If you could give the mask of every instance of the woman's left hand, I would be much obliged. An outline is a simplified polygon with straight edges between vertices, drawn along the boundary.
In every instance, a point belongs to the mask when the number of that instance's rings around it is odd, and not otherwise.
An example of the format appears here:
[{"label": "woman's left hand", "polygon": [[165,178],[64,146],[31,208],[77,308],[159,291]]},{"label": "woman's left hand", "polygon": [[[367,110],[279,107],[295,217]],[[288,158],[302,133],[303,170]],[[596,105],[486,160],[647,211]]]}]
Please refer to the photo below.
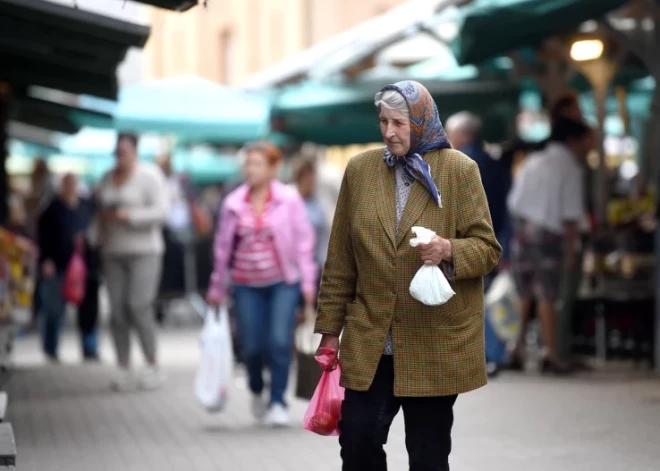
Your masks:
[{"label": "woman's left hand", "polygon": [[438,265],[443,261],[453,261],[451,241],[440,237],[436,235],[429,244],[419,244],[421,258],[425,265]]}]

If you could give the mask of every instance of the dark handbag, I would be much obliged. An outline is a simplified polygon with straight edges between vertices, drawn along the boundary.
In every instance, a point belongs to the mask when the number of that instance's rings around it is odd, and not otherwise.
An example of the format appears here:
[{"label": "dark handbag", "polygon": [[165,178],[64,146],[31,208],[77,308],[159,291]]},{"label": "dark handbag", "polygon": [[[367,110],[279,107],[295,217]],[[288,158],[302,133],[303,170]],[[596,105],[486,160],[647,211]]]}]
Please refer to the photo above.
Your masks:
[{"label": "dark handbag", "polygon": [[313,354],[309,354],[298,351],[296,352],[298,365],[296,392],[296,397],[301,399],[310,400],[312,397],[321,378],[322,371],[315,359]]},{"label": "dark handbag", "polygon": [[296,354],[298,369],[297,368],[296,397],[310,401],[321,378],[322,371],[314,356],[320,335],[314,333],[314,321],[312,316],[306,315],[305,321],[296,329]]}]

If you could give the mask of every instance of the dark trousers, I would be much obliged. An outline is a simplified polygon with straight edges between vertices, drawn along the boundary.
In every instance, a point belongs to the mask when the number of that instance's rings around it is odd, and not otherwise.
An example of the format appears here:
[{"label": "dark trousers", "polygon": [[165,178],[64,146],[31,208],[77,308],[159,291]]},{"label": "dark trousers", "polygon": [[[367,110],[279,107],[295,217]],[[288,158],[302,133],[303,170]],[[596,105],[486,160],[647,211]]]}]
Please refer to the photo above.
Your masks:
[{"label": "dark trousers", "polygon": [[383,447],[387,440],[390,426],[401,407],[403,411],[405,424],[406,444],[409,456],[409,471],[449,471],[448,459],[451,449],[451,431],[453,423],[453,406],[456,400],[456,395],[449,396],[400,398],[394,396],[394,372],[393,357],[383,355],[369,391],[361,392],[346,389],[342,410],[339,440],[344,471],[387,471],[386,454]]},{"label": "dark trousers", "polygon": [[78,328],[80,333],[82,350],[85,357],[92,357],[97,355],[98,344],[97,333],[97,328],[99,313],[99,280],[95,278],[88,278],[86,282],[86,288],[85,295],[81,304],[78,308]]}]

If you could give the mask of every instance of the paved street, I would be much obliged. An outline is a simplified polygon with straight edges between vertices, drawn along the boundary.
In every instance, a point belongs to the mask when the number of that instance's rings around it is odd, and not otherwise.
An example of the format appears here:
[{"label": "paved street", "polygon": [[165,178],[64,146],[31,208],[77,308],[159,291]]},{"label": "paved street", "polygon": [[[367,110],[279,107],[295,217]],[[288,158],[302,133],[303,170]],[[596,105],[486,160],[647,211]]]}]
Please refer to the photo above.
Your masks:
[{"label": "paved street", "polygon": [[[9,419],[15,427],[19,471],[186,470],[243,471],[339,471],[337,439],[317,436],[303,430],[300,424],[306,404],[300,401],[291,403],[296,426],[286,431],[264,430],[253,425],[248,414],[248,397],[243,376],[237,373],[230,410],[218,415],[209,415],[196,404],[192,385],[197,356],[196,330],[169,331],[162,336],[163,361],[168,373],[167,387],[160,391],[125,394],[110,393],[108,386],[112,356],[108,340],[104,341],[104,365],[80,365],[74,337],[65,338],[64,364],[52,366],[43,363],[34,337],[18,340],[16,355],[18,368],[9,385]],[[630,374],[609,373],[555,381],[534,376],[502,376],[482,390],[460,397],[457,404],[452,471],[551,471],[561,470],[657,471],[660,460],[660,381]],[[387,448],[391,470],[402,471],[407,469],[401,416],[393,428]]]}]

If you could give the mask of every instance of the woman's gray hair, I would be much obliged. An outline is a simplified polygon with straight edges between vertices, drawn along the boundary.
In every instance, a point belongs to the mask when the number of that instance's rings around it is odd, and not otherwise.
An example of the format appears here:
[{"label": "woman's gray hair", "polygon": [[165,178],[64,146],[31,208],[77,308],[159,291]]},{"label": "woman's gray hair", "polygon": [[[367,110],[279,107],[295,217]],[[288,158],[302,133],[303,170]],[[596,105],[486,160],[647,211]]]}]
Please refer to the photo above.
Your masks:
[{"label": "woman's gray hair", "polygon": [[379,109],[383,106],[390,109],[395,109],[405,116],[409,118],[409,110],[407,102],[403,95],[395,90],[385,90],[377,93],[374,99],[375,106]]}]

